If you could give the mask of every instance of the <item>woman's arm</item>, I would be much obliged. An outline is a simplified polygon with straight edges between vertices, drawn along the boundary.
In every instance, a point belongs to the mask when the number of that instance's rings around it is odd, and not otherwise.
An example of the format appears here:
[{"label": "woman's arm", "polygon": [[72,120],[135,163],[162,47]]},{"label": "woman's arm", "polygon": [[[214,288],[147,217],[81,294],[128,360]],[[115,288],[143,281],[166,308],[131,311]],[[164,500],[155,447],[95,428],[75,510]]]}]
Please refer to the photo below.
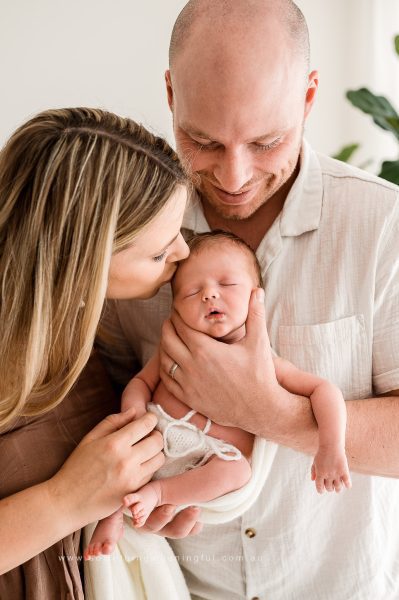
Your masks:
[{"label": "woman's arm", "polygon": [[156,417],[148,412],[140,420],[132,421],[135,415],[132,411],[111,415],[99,423],[90,433],[86,435],[58,472],[49,480],[7,497],[0,501],[0,574],[4,573],[39,553],[67,535],[89,523],[110,514],[121,506],[123,497],[129,492],[140,487],[151,479],[153,472],[163,465],[162,436],[156,431],[152,431],[156,424]]}]

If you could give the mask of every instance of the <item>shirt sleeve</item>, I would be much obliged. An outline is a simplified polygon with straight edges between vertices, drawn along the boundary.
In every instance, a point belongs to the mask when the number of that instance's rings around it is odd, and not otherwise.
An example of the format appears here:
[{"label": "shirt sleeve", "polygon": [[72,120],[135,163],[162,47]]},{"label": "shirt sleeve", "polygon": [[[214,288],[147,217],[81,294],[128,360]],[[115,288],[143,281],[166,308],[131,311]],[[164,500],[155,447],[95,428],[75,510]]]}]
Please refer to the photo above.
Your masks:
[{"label": "shirt sleeve", "polygon": [[398,196],[381,237],[376,269],[373,330],[373,385],[376,395],[399,389],[399,196]]},{"label": "shirt sleeve", "polygon": [[117,301],[111,300],[107,300],[103,314],[99,326],[96,339],[96,346],[102,357],[106,368],[114,384],[118,386],[125,387],[128,381],[142,368],[127,338],[121,325],[118,313],[118,305]]}]

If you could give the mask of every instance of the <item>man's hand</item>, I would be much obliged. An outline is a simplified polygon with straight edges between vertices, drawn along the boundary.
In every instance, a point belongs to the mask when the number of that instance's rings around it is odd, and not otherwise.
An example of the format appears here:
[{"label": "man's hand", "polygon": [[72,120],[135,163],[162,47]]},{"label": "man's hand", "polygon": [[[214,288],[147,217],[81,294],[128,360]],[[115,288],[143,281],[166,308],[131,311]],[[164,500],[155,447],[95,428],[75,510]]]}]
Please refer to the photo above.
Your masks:
[{"label": "man's hand", "polygon": [[189,507],[183,510],[174,516],[176,507],[171,505],[164,505],[155,509],[149,516],[145,524],[140,530],[175,539],[182,538],[199,533],[202,529],[203,525],[197,521],[200,515],[200,509],[196,507]]},{"label": "man's hand", "polygon": [[[160,355],[161,363],[161,378],[169,392],[193,408],[220,424],[240,427],[254,433],[258,431],[259,419],[264,420],[266,414],[272,428],[273,418],[278,412],[279,397],[284,391],[278,384],[275,373],[265,319],[264,308],[264,292],[260,288],[252,292],[246,326],[246,336],[239,342],[229,345],[211,338],[205,334],[193,330],[186,326],[175,310],[170,319],[163,324]],[[178,365],[171,378],[170,371],[174,362]]]}]

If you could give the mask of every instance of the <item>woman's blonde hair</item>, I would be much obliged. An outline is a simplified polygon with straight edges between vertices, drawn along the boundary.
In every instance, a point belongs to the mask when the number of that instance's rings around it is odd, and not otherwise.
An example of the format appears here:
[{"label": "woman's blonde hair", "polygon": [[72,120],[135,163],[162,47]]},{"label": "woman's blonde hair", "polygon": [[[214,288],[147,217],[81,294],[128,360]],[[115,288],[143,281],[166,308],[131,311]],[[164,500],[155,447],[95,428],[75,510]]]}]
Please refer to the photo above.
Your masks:
[{"label": "woman's blonde hair", "polygon": [[18,416],[38,415],[56,406],[69,392],[89,358],[105,298],[111,254],[133,243],[137,235],[161,211],[179,184],[187,184],[186,176],[174,152],[165,141],[151,134],[142,126],[130,120],[99,109],[73,108],[45,111],[30,120],[14,133],[0,154],[0,427],[8,426]]}]

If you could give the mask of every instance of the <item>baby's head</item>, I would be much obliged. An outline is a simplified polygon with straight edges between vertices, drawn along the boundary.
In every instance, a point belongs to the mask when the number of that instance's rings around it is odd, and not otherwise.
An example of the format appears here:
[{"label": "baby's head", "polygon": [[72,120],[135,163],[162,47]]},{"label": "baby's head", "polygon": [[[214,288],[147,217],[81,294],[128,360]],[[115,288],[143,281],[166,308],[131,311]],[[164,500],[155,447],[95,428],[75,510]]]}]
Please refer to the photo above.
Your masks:
[{"label": "baby's head", "polygon": [[245,335],[245,322],[247,318],[249,301],[252,290],[263,285],[260,267],[254,252],[244,241],[233,234],[217,230],[212,232],[195,235],[187,241],[190,251],[189,257],[180,263],[172,281],[172,287],[174,299],[174,306],[186,324],[196,330],[227,342],[236,342]]}]

